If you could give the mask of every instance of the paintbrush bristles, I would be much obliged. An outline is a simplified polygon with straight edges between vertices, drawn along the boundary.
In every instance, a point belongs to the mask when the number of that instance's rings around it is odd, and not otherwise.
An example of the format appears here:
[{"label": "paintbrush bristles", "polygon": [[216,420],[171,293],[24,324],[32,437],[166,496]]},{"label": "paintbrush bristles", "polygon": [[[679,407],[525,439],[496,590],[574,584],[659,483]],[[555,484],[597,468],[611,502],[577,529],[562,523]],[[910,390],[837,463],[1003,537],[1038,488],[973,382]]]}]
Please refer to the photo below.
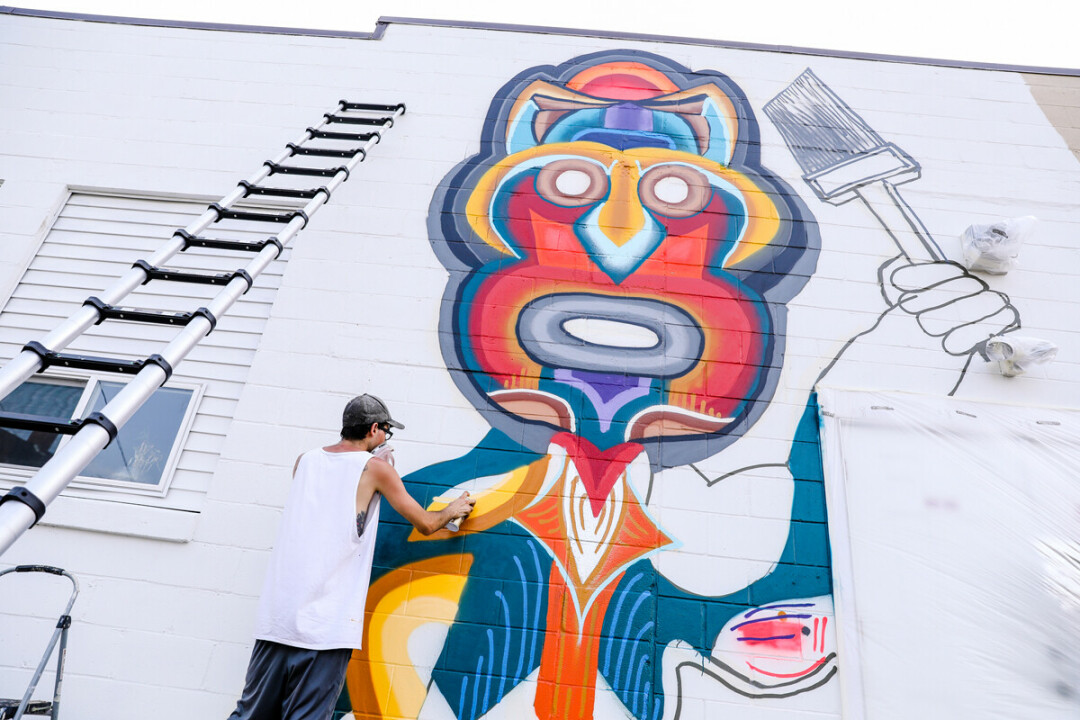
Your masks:
[{"label": "paintbrush bristles", "polygon": [[765,112],[778,129],[796,160],[806,175],[812,175],[884,146],[884,140],[808,68],[783,91],[764,106]]}]

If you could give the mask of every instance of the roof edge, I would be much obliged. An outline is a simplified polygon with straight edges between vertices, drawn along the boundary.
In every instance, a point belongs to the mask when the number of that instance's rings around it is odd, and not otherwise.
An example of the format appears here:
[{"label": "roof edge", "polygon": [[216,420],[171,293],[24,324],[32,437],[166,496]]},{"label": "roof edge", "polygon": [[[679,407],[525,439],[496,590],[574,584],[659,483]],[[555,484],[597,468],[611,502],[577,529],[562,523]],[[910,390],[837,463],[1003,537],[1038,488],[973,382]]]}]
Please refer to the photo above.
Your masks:
[{"label": "roof edge", "polygon": [[1069,76],[1080,76],[1080,68],[1066,68],[966,61],[883,54],[687,37],[658,34],[608,31],[519,24],[381,16],[372,32],[315,29],[142,18],[76,13],[4,6],[0,6],[0,14],[56,19],[171,28],[375,40],[381,40],[390,24],[546,34],[580,37],[672,43],[744,50],[777,52],[825,57],[923,65],[953,68]]},{"label": "roof edge", "polygon": [[5,6],[0,6],[0,16],[4,14],[29,17],[154,27],[251,33],[377,40],[384,34],[386,25],[380,17],[373,32],[295,28],[241,24],[217,23],[201,21],[190,21],[89,14]]}]

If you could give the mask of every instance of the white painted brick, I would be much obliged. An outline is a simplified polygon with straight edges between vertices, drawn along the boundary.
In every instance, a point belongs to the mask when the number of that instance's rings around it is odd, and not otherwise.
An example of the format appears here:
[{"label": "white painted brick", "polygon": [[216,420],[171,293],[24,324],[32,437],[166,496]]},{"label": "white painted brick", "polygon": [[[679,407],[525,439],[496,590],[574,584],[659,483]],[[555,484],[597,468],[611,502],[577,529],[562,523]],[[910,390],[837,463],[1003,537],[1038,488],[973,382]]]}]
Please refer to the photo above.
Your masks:
[{"label": "white painted brick", "polygon": [[195,540],[206,543],[251,549],[269,549],[275,536],[280,514],[280,509],[241,503],[226,503],[209,500],[204,507],[196,533]]},{"label": "white painted brick", "polygon": [[220,643],[213,648],[208,661],[205,679],[200,688],[204,691],[218,693],[227,696],[233,695],[238,698],[244,686],[246,671],[252,648],[252,644]]}]

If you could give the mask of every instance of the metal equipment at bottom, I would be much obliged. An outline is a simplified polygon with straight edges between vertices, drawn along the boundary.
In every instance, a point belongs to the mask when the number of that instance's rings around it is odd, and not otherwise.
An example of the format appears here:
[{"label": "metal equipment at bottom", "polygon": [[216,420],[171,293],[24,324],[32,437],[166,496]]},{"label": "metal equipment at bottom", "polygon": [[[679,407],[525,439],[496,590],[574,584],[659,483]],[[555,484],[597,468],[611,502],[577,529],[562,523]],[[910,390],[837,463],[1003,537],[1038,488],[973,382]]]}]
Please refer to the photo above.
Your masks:
[{"label": "metal equipment at bottom", "polygon": [[[68,632],[71,622],[70,613],[79,591],[77,580],[68,572],[60,568],[41,565],[22,565],[0,571],[0,577],[12,573],[42,572],[65,577],[71,581],[73,588],[66,607],[61,615],[43,656],[36,668],[28,686],[21,699],[0,699],[0,720],[20,720],[24,715],[48,716],[53,720],[58,718],[63,673],[65,664]],[[55,683],[52,701],[36,701],[30,700],[59,641],[59,646],[57,658]]]}]

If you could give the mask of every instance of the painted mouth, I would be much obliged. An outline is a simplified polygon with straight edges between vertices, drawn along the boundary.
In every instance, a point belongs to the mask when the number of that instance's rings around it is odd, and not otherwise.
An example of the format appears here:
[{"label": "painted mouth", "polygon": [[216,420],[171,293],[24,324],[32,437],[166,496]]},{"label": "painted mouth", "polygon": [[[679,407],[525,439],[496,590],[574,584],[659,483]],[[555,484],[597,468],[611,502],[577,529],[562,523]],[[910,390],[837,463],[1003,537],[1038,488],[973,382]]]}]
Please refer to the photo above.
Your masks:
[{"label": "painted mouth", "polygon": [[695,319],[683,309],[663,301],[641,298],[620,298],[582,293],[561,293],[542,296],[526,304],[519,315],[516,330],[521,347],[536,362],[547,367],[662,378],[678,377],[693,368],[701,358],[704,347],[704,333]]}]

